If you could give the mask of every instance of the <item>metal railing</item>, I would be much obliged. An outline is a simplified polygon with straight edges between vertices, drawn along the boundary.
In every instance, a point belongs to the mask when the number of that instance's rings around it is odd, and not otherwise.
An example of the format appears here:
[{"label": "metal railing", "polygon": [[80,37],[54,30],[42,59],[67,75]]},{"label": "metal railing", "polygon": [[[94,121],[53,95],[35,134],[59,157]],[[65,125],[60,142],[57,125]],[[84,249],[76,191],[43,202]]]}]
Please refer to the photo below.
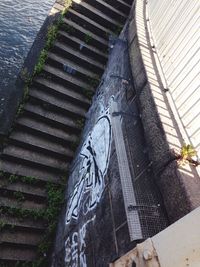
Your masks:
[{"label": "metal railing", "polygon": [[173,99],[177,111],[191,143],[198,152],[200,157],[200,0],[148,0],[148,7],[149,19],[154,42],[167,84]]}]

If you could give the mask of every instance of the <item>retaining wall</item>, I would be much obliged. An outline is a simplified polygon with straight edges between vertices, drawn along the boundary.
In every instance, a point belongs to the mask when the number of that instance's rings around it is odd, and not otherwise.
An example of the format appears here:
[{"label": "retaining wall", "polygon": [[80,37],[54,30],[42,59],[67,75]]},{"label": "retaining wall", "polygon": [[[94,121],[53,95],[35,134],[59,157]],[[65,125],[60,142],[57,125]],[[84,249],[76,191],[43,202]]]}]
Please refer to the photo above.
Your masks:
[{"label": "retaining wall", "polygon": [[129,26],[129,52],[132,69],[133,79],[139,103],[140,110],[146,138],[149,149],[149,154],[152,162],[156,180],[162,194],[167,212],[171,222],[183,217],[187,213],[200,205],[200,181],[198,172],[200,169],[188,164],[184,165],[178,165],[176,158],[176,154],[180,154],[180,151],[185,141],[184,129],[182,128],[181,123],[169,91],[167,90],[163,81],[162,73],[160,69],[158,57],[149,32],[149,21],[147,13],[147,2],[142,0],[137,0],[132,8]]}]

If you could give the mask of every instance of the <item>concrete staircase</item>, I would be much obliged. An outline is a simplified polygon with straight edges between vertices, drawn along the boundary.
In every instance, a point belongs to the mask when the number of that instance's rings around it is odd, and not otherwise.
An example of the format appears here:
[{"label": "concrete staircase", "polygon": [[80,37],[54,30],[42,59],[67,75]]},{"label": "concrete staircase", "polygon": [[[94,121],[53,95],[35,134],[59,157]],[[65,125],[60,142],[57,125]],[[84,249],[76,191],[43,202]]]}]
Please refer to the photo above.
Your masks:
[{"label": "concrete staircase", "polygon": [[[0,209],[1,213],[0,220],[0,266],[14,266],[19,260],[18,266],[25,261],[30,262],[38,258],[38,246],[41,242],[42,236],[47,226],[47,222],[43,219],[34,219],[30,214],[22,217],[12,210],[16,209],[38,211],[45,209],[47,204],[46,183],[51,182],[57,184],[62,182],[61,178],[66,174],[74,155],[75,147],[79,140],[81,130],[80,122],[84,121],[85,115],[90,105],[89,97],[93,94],[103,72],[107,61],[108,41],[110,35],[119,33],[127,18],[131,5],[132,0],[86,0],[79,3],[74,2],[71,8],[67,12],[55,43],[48,56],[45,66],[41,74],[35,77],[31,86],[28,101],[25,105],[23,114],[19,116],[5,145],[0,160]],[[12,181],[13,174],[19,177]],[[33,176],[34,182],[28,182]]]}]

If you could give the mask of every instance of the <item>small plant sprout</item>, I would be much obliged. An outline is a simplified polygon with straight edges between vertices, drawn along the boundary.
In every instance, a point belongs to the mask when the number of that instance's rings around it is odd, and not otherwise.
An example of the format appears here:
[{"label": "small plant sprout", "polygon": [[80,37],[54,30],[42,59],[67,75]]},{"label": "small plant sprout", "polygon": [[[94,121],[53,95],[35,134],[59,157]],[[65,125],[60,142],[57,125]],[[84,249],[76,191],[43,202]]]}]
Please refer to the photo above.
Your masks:
[{"label": "small plant sprout", "polygon": [[197,152],[192,145],[188,144],[189,145],[184,144],[181,149],[181,158],[184,160],[189,160],[193,158],[191,157],[197,156]]},{"label": "small plant sprout", "polygon": [[88,34],[86,34],[84,40],[85,38],[85,43],[89,44],[91,42],[92,38],[92,36]]},{"label": "small plant sprout", "polygon": [[183,144],[183,146],[181,148],[180,155],[177,156],[177,158],[180,162],[182,164],[190,163],[197,166],[198,164],[199,166],[199,161],[194,159],[194,157],[197,157],[197,152],[194,147],[190,144]]}]

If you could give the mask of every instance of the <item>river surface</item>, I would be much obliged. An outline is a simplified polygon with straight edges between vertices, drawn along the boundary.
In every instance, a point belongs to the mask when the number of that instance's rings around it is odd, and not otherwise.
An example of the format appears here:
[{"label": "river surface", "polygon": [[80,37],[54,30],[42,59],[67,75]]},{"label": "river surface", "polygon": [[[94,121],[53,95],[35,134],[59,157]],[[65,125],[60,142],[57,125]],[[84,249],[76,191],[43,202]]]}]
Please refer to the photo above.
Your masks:
[{"label": "river surface", "polygon": [[0,0],[0,113],[3,112],[4,101],[6,100],[7,96],[12,89],[16,80],[17,74],[18,74],[29,51],[38,32],[49,12],[55,0]]}]

